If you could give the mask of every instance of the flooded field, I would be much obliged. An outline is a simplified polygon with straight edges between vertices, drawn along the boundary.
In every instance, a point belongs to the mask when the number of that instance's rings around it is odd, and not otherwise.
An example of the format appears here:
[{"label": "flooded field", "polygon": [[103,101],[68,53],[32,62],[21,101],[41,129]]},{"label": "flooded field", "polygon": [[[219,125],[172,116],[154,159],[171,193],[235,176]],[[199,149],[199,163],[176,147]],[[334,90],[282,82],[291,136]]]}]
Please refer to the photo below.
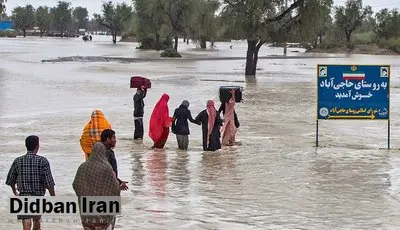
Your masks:
[{"label": "flooded field", "polygon": [[[42,63],[41,60],[75,56],[92,56],[138,58],[159,58],[159,52],[136,50],[136,43],[112,44],[109,38],[94,37],[94,42],[83,43],[81,39],[46,39],[34,38],[0,39],[0,122],[1,148],[0,172],[3,176],[3,185],[0,189],[1,199],[6,202],[13,192],[4,183],[10,166],[14,158],[25,153],[24,139],[28,134],[40,135],[41,148],[39,153],[49,159],[56,185],[56,194],[62,196],[73,195],[72,182],[78,166],[85,160],[78,139],[94,108],[102,110],[117,134],[117,146],[115,150],[121,179],[129,181],[130,190],[121,193],[123,202],[122,213],[118,218],[116,229],[358,229],[398,229],[400,225],[400,136],[399,57],[358,55],[324,58],[320,55],[289,52],[291,56],[316,56],[311,59],[259,59],[257,78],[244,78],[245,60],[216,60],[216,57],[245,57],[246,42],[216,43],[217,49],[201,51],[193,45],[179,44],[182,56],[193,60],[145,61],[129,63],[107,62],[76,62]],[[316,64],[330,64],[390,64],[392,69],[391,88],[391,138],[392,150],[387,151],[387,121],[320,121],[320,148],[315,148],[316,98]],[[195,116],[205,108],[206,101],[211,98],[218,102],[218,88],[223,85],[238,85],[244,87],[244,103],[237,104],[236,109],[241,125],[237,138],[242,142],[242,146],[228,147],[217,153],[202,152],[200,126],[190,124],[191,133],[189,151],[178,151],[175,137],[171,132],[164,152],[149,150],[152,143],[147,135],[149,118],[154,105],[164,92],[170,95],[169,107],[171,115],[184,99],[190,101],[190,109]],[[129,78],[134,75],[148,76],[153,82],[145,100],[145,138],[143,143],[133,141],[133,90],[129,88]],[[77,216],[63,221],[45,220],[42,229],[80,229]],[[22,225],[8,215],[8,204],[0,207],[0,229],[20,229]],[[281,55],[282,49],[263,47],[259,55]],[[214,60],[196,60],[196,57],[212,57]]]}]

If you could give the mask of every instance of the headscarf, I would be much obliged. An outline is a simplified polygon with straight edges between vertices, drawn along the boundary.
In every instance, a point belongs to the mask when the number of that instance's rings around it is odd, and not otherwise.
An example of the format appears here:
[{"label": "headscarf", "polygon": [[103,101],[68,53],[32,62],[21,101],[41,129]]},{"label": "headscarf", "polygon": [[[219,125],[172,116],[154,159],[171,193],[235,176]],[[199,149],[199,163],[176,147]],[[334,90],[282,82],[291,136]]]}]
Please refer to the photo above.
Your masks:
[{"label": "headscarf", "polygon": [[189,101],[185,100],[183,100],[181,104],[183,106],[187,108],[188,108],[190,104]]},{"label": "headscarf", "polygon": [[[103,143],[98,142],[93,145],[92,153],[88,160],[81,164],[78,169],[74,180],[72,185],[75,192],[78,197],[85,196],[120,196],[120,192],[119,183],[113,170],[110,164],[107,159],[106,153],[106,149]],[[100,218],[99,216],[88,216],[80,216],[84,219],[89,221],[95,219]],[[100,216],[104,219],[109,219],[111,220],[114,216]]]},{"label": "headscarf", "polygon": [[92,147],[94,143],[101,140],[101,134],[103,130],[107,129],[111,129],[111,125],[110,124],[105,117],[103,113],[99,110],[96,110],[92,112],[90,121],[87,124],[84,128],[81,136],[80,143],[83,151],[88,155],[90,155],[92,151]]},{"label": "headscarf", "polygon": [[234,127],[234,114],[235,100],[235,96],[234,89],[232,92],[231,90],[232,96],[229,101],[224,103],[225,107],[224,114],[224,124],[222,129],[224,130],[225,129],[227,125],[233,125]]},{"label": "headscarf", "polygon": [[171,123],[171,120],[169,116],[169,110],[168,105],[169,95],[167,94],[163,94],[162,96],[155,106],[151,115],[149,125],[149,136],[154,142],[158,141],[161,136],[162,136],[164,126],[165,127],[170,127]]},{"label": "headscarf", "polygon": [[222,140],[222,144],[225,145],[229,144],[229,142],[233,142],[236,133],[236,129],[234,120],[234,116],[235,98],[233,93],[233,97],[227,102],[225,104],[224,123],[221,129],[222,134],[223,132]]},{"label": "headscarf", "polygon": [[208,122],[208,126],[207,143],[208,146],[209,142],[210,136],[211,134],[215,123],[216,117],[216,110],[214,105],[214,101],[212,100],[208,100],[207,103]]}]

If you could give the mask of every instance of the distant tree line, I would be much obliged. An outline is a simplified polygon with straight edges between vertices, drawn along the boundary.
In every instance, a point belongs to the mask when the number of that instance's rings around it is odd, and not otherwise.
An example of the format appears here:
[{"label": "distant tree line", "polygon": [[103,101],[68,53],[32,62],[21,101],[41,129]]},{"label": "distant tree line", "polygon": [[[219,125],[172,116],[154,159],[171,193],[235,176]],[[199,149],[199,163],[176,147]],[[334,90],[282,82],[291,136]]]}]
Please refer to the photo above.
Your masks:
[{"label": "distant tree line", "polygon": [[[177,53],[178,49],[178,39],[183,38],[186,42],[192,41],[198,43],[201,48],[214,47],[214,43],[218,41],[243,40],[247,41],[246,66],[245,74],[252,76],[256,74],[259,50],[265,44],[293,42],[302,43],[316,47],[343,45],[350,47],[354,45],[355,35],[362,33],[369,34],[374,43],[382,43],[386,41],[399,40],[400,32],[400,16],[397,9],[384,9],[374,14],[370,6],[364,6],[362,0],[349,0],[341,6],[333,6],[333,0],[132,0],[132,6],[125,4],[114,4],[110,1],[102,3],[102,14],[94,14],[94,20],[88,21],[88,11],[81,7],[72,8],[70,3],[61,1],[53,8],[42,6],[35,9],[30,5],[13,9],[12,15],[16,28],[24,32],[24,36],[26,30],[37,26],[41,32],[56,31],[63,33],[75,32],[82,28],[90,30],[108,30],[112,35],[114,44],[118,35],[127,36],[132,34],[141,45],[137,48],[161,50],[169,49]],[[400,43],[392,43],[398,48],[400,53]]]},{"label": "distant tree line", "polygon": [[31,4],[21,7],[22,6],[15,7],[12,11],[11,19],[14,21],[15,28],[22,31],[24,38],[26,35],[26,31],[33,28],[38,27],[41,37],[44,33],[57,32],[62,36],[75,33],[78,33],[79,29],[94,30],[101,30],[101,26],[94,21],[93,20],[89,21],[87,8],[79,7],[72,8],[70,2],[59,1],[55,7],[41,6],[35,9]]}]

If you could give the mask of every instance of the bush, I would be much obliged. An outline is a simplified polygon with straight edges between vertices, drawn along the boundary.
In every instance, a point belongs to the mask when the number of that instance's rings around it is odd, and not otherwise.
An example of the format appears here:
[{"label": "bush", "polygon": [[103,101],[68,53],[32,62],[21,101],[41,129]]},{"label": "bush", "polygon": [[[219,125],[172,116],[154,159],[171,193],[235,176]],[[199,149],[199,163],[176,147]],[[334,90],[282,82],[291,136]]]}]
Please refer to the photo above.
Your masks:
[{"label": "bush", "polygon": [[170,48],[168,49],[167,49],[161,53],[161,57],[180,57],[178,58],[182,57],[175,49],[171,48]]},{"label": "bush", "polygon": [[171,38],[167,37],[162,43],[162,49],[168,49],[173,47],[173,42]]},{"label": "bush", "polygon": [[377,41],[378,46],[382,48],[386,48],[391,50],[397,53],[400,53],[400,39],[396,38],[392,38],[388,40],[384,39],[381,39]]},{"label": "bush", "polygon": [[355,33],[352,37],[352,43],[357,45],[360,44],[372,44],[374,39],[373,40],[374,34],[373,32],[367,32],[365,33]]},{"label": "bush", "polygon": [[138,49],[142,49],[163,50],[168,49],[172,47],[172,40],[169,38],[168,37],[166,38],[158,44],[157,43],[155,38],[154,37],[146,36],[148,37],[139,38],[140,46],[136,48]]},{"label": "bush", "polygon": [[16,37],[17,35],[18,34],[14,31],[0,31],[0,37]]},{"label": "bush", "polygon": [[338,43],[330,41],[331,42],[326,42],[320,45],[320,48],[325,49],[331,49],[339,47],[343,46],[342,45]]}]

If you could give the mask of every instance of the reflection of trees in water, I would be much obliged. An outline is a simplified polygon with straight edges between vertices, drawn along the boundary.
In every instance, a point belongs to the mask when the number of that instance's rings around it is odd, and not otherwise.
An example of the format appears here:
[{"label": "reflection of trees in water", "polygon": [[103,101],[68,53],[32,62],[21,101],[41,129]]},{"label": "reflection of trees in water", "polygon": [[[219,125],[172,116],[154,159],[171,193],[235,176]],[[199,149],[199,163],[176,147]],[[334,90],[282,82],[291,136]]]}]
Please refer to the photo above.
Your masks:
[{"label": "reflection of trees in water", "polygon": [[170,168],[170,171],[169,176],[170,174],[169,181],[170,181],[178,186],[181,192],[187,194],[187,191],[185,191],[188,187],[190,183],[190,172],[188,169],[189,156],[186,152],[182,152],[178,151],[177,153],[176,151],[176,156]]},{"label": "reflection of trees in water", "polygon": [[154,150],[146,154],[148,155],[148,156],[146,165],[148,170],[148,176],[150,184],[154,190],[155,195],[159,197],[164,198],[166,195],[166,190],[167,176],[166,172],[167,168],[167,162],[166,153],[163,151],[158,150]]}]

